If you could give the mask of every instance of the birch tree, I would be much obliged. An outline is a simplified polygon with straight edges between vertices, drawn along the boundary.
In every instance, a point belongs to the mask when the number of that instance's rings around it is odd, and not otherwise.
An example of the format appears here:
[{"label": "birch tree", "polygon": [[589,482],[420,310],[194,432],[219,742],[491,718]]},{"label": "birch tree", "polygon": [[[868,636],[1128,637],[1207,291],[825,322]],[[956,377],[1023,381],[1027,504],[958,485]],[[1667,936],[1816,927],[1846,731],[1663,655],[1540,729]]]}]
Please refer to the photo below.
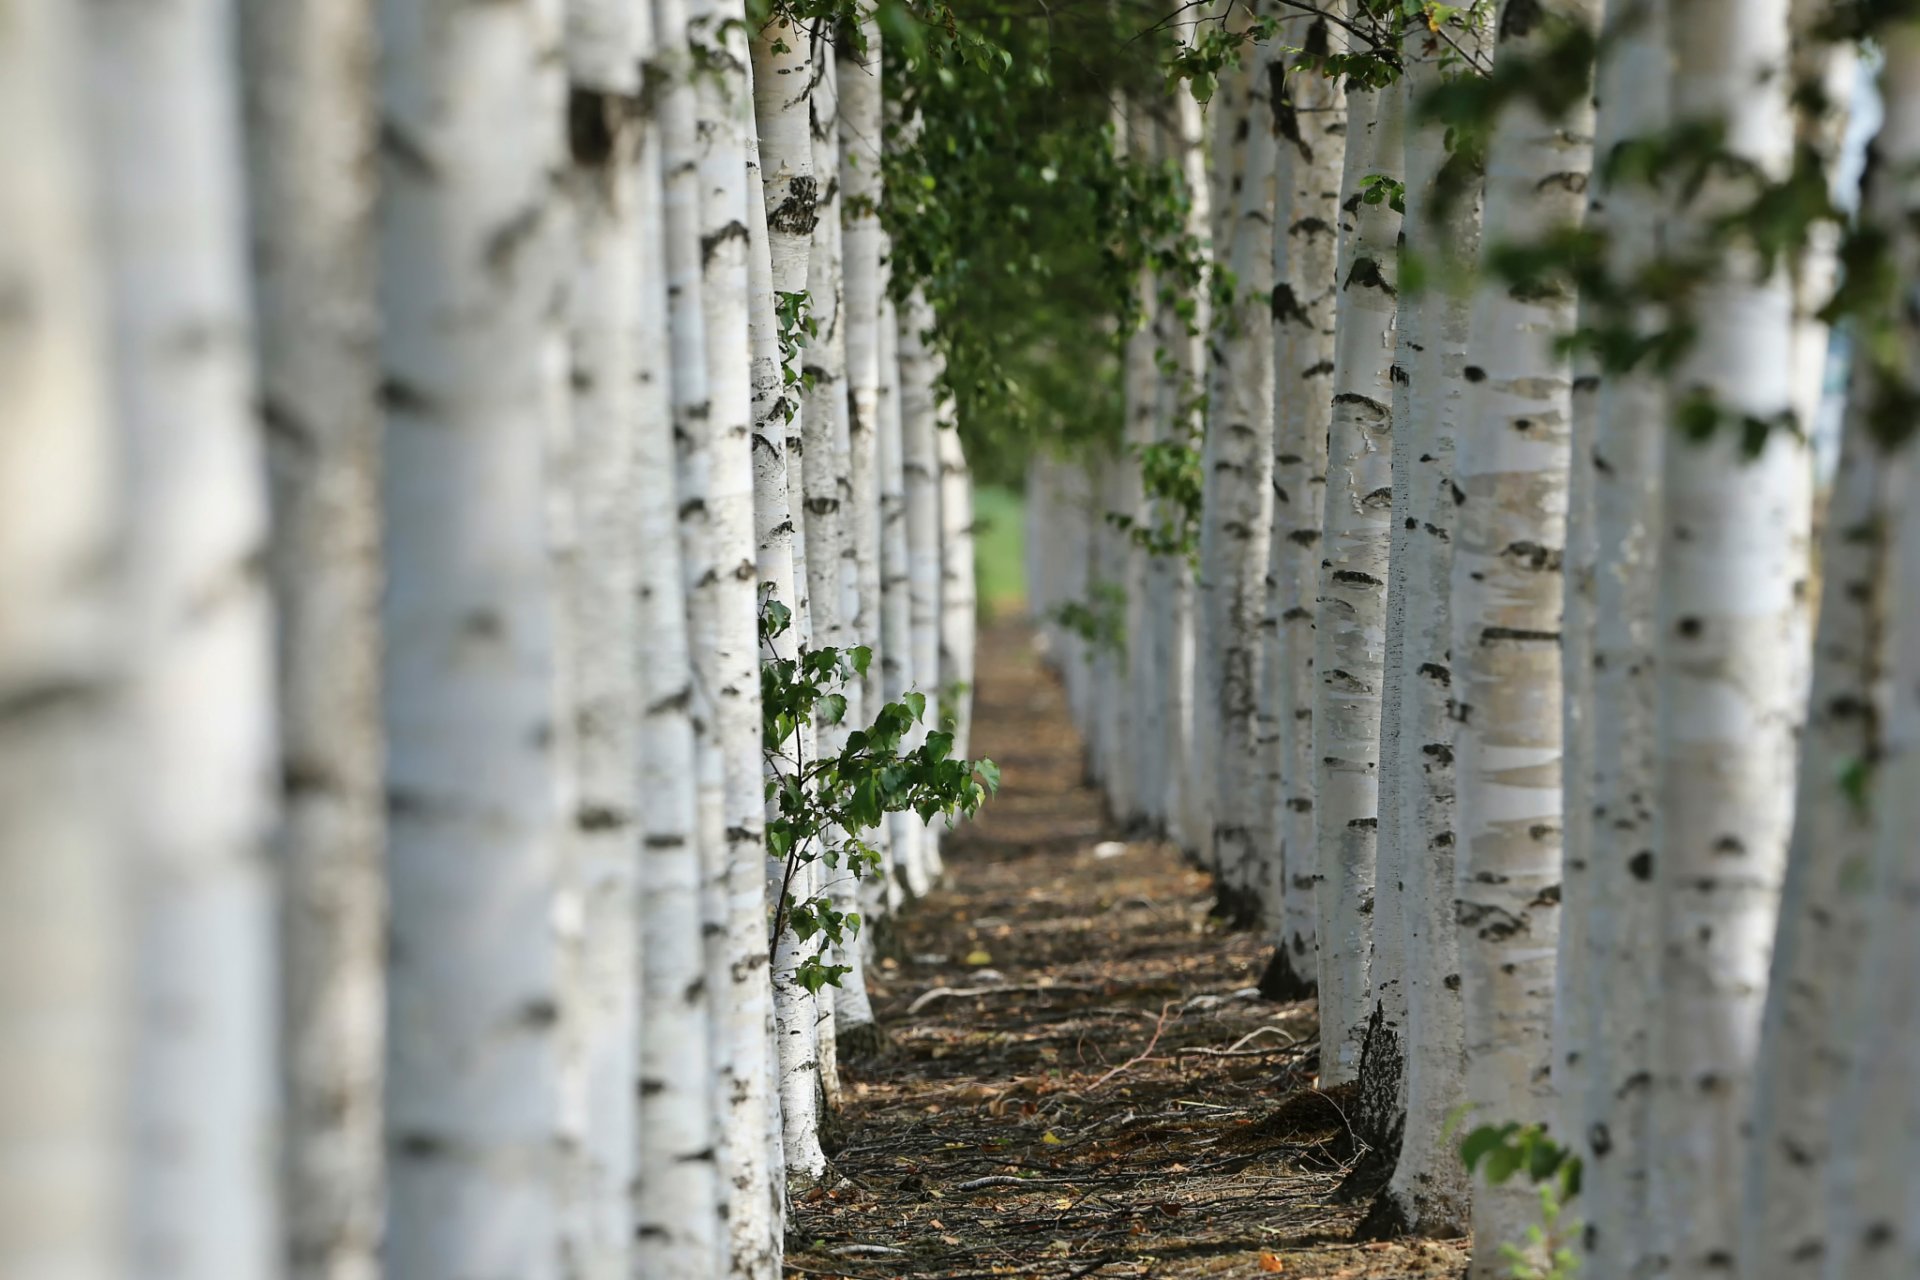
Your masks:
[{"label": "birch tree", "polygon": [[[1471,300],[1443,283],[1475,259],[1480,234],[1480,191],[1473,181],[1463,190],[1441,189],[1447,156],[1444,124],[1423,116],[1406,137],[1404,255],[1427,271],[1429,284],[1403,292],[1396,358],[1394,469],[1396,497],[1406,491],[1399,527],[1406,535],[1391,572],[1404,578],[1399,694],[1402,701],[1395,751],[1386,758],[1401,777],[1397,796],[1400,888],[1404,900],[1405,1066],[1404,1127],[1391,1181],[1376,1207],[1374,1227],[1385,1235],[1408,1229],[1438,1236],[1466,1230],[1470,1192],[1452,1133],[1453,1116],[1464,1097],[1464,1026],[1454,900],[1455,856],[1450,585],[1455,505],[1451,491],[1455,437],[1464,415],[1469,384],[1464,380]],[[1421,39],[1406,76],[1409,101],[1417,107],[1447,81],[1449,46],[1436,37]],[[1465,23],[1451,38],[1465,60],[1480,58],[1486,33],[1482,21]]]},{"label": "birch tree", "polygon": [[386,895],[379,673],[379,369],[376,361],[374,5],[247,3],[239,11],[262,426],[268,446],[273,522],[268,567],[275,601],[281,749],[281,1056],[286,1257],[292,1276],[369,1277],[378,1265],[383,1201],[382,1096]]},{"label": "birch tree", "polygon": [[[1593,616],[1591,701],[1586,713],[1590,750],[1586,791],[1591,827],[1586,895],[1589,1010],[1582,1072],[1570,1083],[1581,1096],[1588,1258],[1596,1270],[1635,1273],[1654,1264],[1654,1233],[1634,1228],[1648,1219],[1646,1194],[1651,1010],[1656,998],[1656,900],[1652,847],[1657,800],[1654,761],[1656,690],[1652,650],[1660,520],[1661,459],[1668,414],[1663,385],[1648,370],[1603,370],[1593,399],[1591,435],[1576,442],[1592,472]],[[1625,140],[1654,136],[1666,127],[1669,79],[1664,0],[1621,0],[1605,8],[1610,53],[1602,60],[1595,155],[1611,155]],[[1603,208],[1607,271],[1629,280],[1660,252],[1664,211],[1657,193],[1631,180],[1596,183],[1594,208]],[[1665,320],[1649,305],[1630,317],[1636,334],[1656,333]]]},{"label": "birch tree", "polygon": [[714,697],[713,740],[721,759],[725,926],[722,1003],[731,1081],[723,1094],[722,1173],[730,1190],[727,1217],[734,1275],[768,1277],[777,1271],[778,1251],[772,1228],[774,1197],[767,1161],[769,1085],[764,1069],[770,1013],[763,811],[765,803],[761,733],[749,302],[747,155],[755,124],[743,0],[689,0],[687,14],[698,115],[700,287],[705,333],[708,468],[703,496],[708,562],[687,567],[701,576],[689,579],[696,678]]},{"label": "birch tree", "polygon": [[0,1270],[10,1275],[112,1280],[128,1274],[124,1187],[131,1164],[123,1117],[138,1087],[127,1075],[133,994],[128,900],[133,871],[122,744],[128,711],[122,571],[128,511],[122,500],[124,441],[115,434],[97,225],[88,174],[82,9],[48,0],[13,7],[0,34],[0,172],[33,178],[0,184],[0,272],[16,310],[0,330],[0,591],[8,602],[0,623],[0,820],[0,1042]]},{"label": "birch tree", "polygon": [[[1561,879],[1561,611],[1572,371],[1555,344],[1575,323],[1576,296],[1554,282],[1489,279],[1476,289],[1465,377],[1473,389],[1454,455],[1455,534],[1452,579],[1458,925],[1466,1025],[1467,1095],[1479,1124],[1550,1123],[1554,1119],[1550,1036]],[[1592,113],[1589,97],[1568,88],[1556,114],[1537,101],[1516,102],[1501,113],[1487,141],[1482,267],[1497,268],[1499,251],[1580,224],[1591,157]],[[1501,1243],[1521,1243],[1539,1208],[1531,1187],[1510,1182],[1473,1191],[1474,1277],[1504,1274]],[[1590,0],[1537,7],[1515,0],[1501,7],[1494,60],[1535,57],[1553,41],[1594,27],[1598,14]]]},{"label": "birch tree", "polygon": [[638,761],[637,599],[639,587],[635,455],[641,231],[634,221],[638,191],[633,102],[641,86],[632,6],[571,1],[566,17],[570,157],[566,187],[575,248],[569,301],[571,457],[570,488],[576,539],[575,556],[563,566],[563,653],[569,672],[562,709],[573,750],[576,794],[563,839],[562,920],[562,1141],[566,1159],[564,1265],[572,1276],[623,1280],[632,1269],[638,1107],[636,1090],[640,980],[640,840],[634,803]]},{"label": "birch tree", "polygon": [[[637,561],[636,646],[639,706],[636,801],[642,835],[641,992],[639,1162],[635,1215],[635,1261],[638,1274],[676,1280],[704,1280],[718,1272],[720,1186],[715,1155],[711,1016],[703,938],[703,868],[698,823],[692,669],[681,544],[675,432],[676,376],[698,377],[672,339],[661,105],[650,93],[638,121],[635,227],[639,240],[633,473]],[[652,11],[644,6],[635,15],[648,88],[661,77]]]},{"label": "birch tree", "polygon": [[135,972],[129,1201],[133,1275],[252,1278],[277,1270],[279,1213],[273,1139],[276,1104],[270,838],[276,807],[269,598],[262,564],[268,537],[262,441],[254,418],[237,77],[227,57],[225,14],[213,4],[141,7],[87,4],[82,16],[113,368],[112,396],[128,481],[128,745],[142,765],[127,781],[135,859],[130,949]]},{"label": "birch tree", "polygon": [[[1269,578],[1278,608],[1273,656],[1280,687],[1273,697],[1282,752],[1277,817],[1283,893],[1281,932],[1262,990],[1273,999],[1292,999],[1313,993],[1318,981],[1314,805],[1314,651],[1334,364],[1340,181],[1346,147],[1346,96],[1337,78],[1298,65],[1290,69],[1283,87],[1281,136],[1296,151],[1289,163],[1293,181],[1279,190],[1274,228],[1276,264],[1273,316],[1276,356],[1274,510]],[[1309,52],[1325,51],[1329,41],[1325,24],[1309,25],[1301,45]]]},{"label": "birch tree", "polygon": [[1369,1010],[1368,917],[1373,909],[1381,680],[1391,485],[1391,341],[1397,295],[1395,246],[1401,218],[1388,201],[1365,202],[1362,185],[1370,175],[1398,172],[1402,150],[1402,101],[1390,91],[1355,89],[1348,91],[1348,139],[1342,176],[1338,300],[1328,472],[1316,606],[1313,733],[1318,984],[1323,1032],[1323,1081],[1337,1084],[1355,1080]]},{"label": "birch tree", "polygon": [[[928,342],[934,317],[922,291],[911,292],[899,314],[899,366],[910,605],[911,663],[917,685],[937,685],[939,668],[941,565],[940,467],[935,400],[940,358]],[[938,830],[930,825],[922,828],[920,868],[925,880],[913,884],[914,865],[907,864],[910,891],[916,895],[926,893],[940,873]],[[904,745],[914,749],[924,740],[924,726],[912,732]],[[937,698],[938,688],[922,689]]]},{"label": "birch tree", "polygon": [[[1805,692],[1810,470],[1805,438],[1793,430],[1768,430],[1756,453],[1742,440],[1741,419],[1776,424],[1792,414],[1792,290],[1785,270],[1766,270],[1747,246],[1708,239],[1713,218],[1742,202],[1744,185],[1722,177],[1673,210],[1670,223],[1678,250],[1714,252],[1723,268],[1694,298],[1695,342],[1668,381],[1676,419],[1690,437],[1666,449],[1655,655],[1660,707],[1655,768],[1660,784],[1654,875],[1661,907],[1661,978],[1650,1132],[1655,1136],[1650,1194],[1672,1276],[1705,1276],[1731,1264],[1736,1246],[1736,1212],[1771,931],[1791,827],[1797,740]],[[1792,129],[1786,106],[1787,13],[1784,2],[1726,8],[1714,0],[1674,0],[1668,27],[1674,124],[1723,128],[1726,153],[1766,179],[1783,177],[1791,161]]]},{"label": "birch tree", "polygon": [[[809,257],[816,220],[810,111],[812,70],[808,35],[793,20],[776,18],[755,34],[752,48],[757,128],[771,289],[778,306],[792,306],[807,292]],[[782,393],[756,443],[756,512],[762,532],[761,587],[793,611],[794,625],[774,642],[773,657],[792,656],[782,645],[808,645],[811,634],[803,479],[803,424],[808,398],[802,395],[797,360],[781,370]],[[817,1123],[817,1000],[791,977],[805,950],[790,928],[778,939],[773,953],[776,1059],[783,1156],[788,1178],[815,1179],[825,1170]],[[802,866],[787,890],[802,899],[815,894],[815,867]],[[784,859],[768,860],[769,890],[777,894],[787,875]],[[801,756],[812,759],[817,748],[811,724],[798,729]],[[786,564],[768,564],[767,556],[785,524]]]},{"label": "birch tree", "polygon": [[[1915,162],[1920,156],[1920,24],[1902,10],[1875,33],[1885,59],[1882,81],[1885,121],[1876,143],[1866,224],[1855,243],[1880,252],[1854,259],[1856,277],[1881,277],[1860,320],[1848,427],[1864,425],[1874,436],[1843,441],[1863,449],[1838,481],[1825,550],[1847,538],[1846,514],[1878,518],[1878,529],[1860,529],[1836,566],[1822,560],[1823,602],[1809,729],[1815,746],[1866,747],[1841,784],[1845,803],[1870,814],[1874,830],[1865,872],[1857,865],[1863,844],[1833,810],[1836,801],[1812,767],[1803,778],[1787,885],[1776,977],[1792,986],[1769,995],[1766,1048],[1774,1048],[1828,977],[1837,1007],[1813,1032],[1825,1053],[1809,1065],[1805,1053],[1786,1051],[1775,1070],[1798,1068],[1813,1098],[1786,1098],[1780,1076],[1761,1075],[1756,1114],[1754,1161],[1766,1161],[1810,1121],[1825,1125],[1789,1177],[1809,1167],[1824,1174],[1823,1202],[1791,1237],[1771,1226],[1766,1235],[1793,1245],[1789,1267],[1817,1266],[1822,1277],[1882,1280],[1911,1275],[1920,1258],[1920,1233],[1914,1229],[1914,1171],[1920,1131],[1920,1002],[1911,979],[1916,959],[1920,866],[1913,841],[1916,708],[1913,674],[1920,651],[1920,515],[1916,515],[1910,414],[1917,335],[1909,297],[1920,253],[1914,234]],[[1837,928],[1864,926],[1864,942],[1837,942],[1830,975],[1820,973],[1804,932],[1825,895]],[[1779,1165],[1748,1185],[1751,1212],[1790,1188]],[[1832,648],[1843,617],[1864,610],[1866,629],[1851,656]],[[1883,677],[1855,714],[1838,714],[1863,674]],[[1803,846],[1802,835],[1835,839],[1831,847]],[[1743,1255],[1758,1256],[1759,1241],[1741,1241]],[[1879,583],[1854,575],[1879,571]]]},{"label": "birch tree", "polygon": [[1259,707],[1268,546],[1273,516],[1273,463],[1274,385],[1272,315],[1276,132],[1268,71],[1274,52],[1270,42],[1255,46],[1245,88],[1243,162],[1234,191],[1228,262],[1236,286],[1232,307],[1220,317],[1212,379],[1220,394],[1210,399],[1212,513],[1207,519],[1214,536],[1204,545],[1202,567],[1210,595],[1217,668],[1217,786],[1209,857],[1224,890],[1243,893],[1255,877],[1258,860],[1271,841],[1271,816],[1265,812]]},{"label": "birch tree", "polygon": [[[880,226],[881,56],[878,22],[869,14],[858,24],[858,39],[836,59],[837,147],[842,223],[846,372],[845,401],[850,455],[843,526],[851,553],[849,639],[879,655],[881,662],[870,662],[861,689],[862,725],[884,704],[884,646],[880,623],[880,523],[879,424],[882,231]],[[835,994],[838,1038],[849,1056],[872,1055],[883,1044],[865,989],[865,939],[850,952],[853,969]],[[863,922],[884,912],[890,857],[889,825],[883,823],[872,836],[882,855],[881,878],[869,885],[856,884],[845,867],[830,871],[838,910],[862,912]]]},{"label": "birch tree", "polygon": [[968,756],[974,674],[974,639],[976,620],[972,485],[965,452],[949,399],[941,402],[937,448],[940,470],[941,557],[939,691],[942,704],[951,706],[955,756]]}]

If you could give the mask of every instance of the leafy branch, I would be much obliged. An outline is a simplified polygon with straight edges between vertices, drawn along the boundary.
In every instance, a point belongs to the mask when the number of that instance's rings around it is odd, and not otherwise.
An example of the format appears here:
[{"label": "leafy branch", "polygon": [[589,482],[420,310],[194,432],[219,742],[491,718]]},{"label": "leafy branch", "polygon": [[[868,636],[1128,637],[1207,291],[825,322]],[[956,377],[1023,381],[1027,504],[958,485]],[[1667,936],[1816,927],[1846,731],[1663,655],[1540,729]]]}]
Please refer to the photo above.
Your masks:
[{"label": "leafy branch", "polygon": [[904,741],[926,712],[926,696],[914,691],[880,709],[868,727],[849,731],[837,752],[805,758],[806,729],[840,725],[849,708],[844,686],[865,676],[873,658],[869,647],[800,649],[793,657],[783,657],[776,642],[792,628],[791,610],[768,594],[760,609],[761,681],[766,798],[773,812],[766,826],[767,855],[782,862],[780,889],[772,917],[770,955],[786,931],[813,950],[798,961],[792,979],[811,992],[838,983],[849,967],[830,962],[829,955],[862,927],[858,913],[837,911],[827,893],[800,897],[792,891],[803,867],[816,862],[863,879],[881,870],[884,858],[870,839],[889,813],[913,811],[925,822],[971,816],[1000,783],[994,762],[953,757],[953,734],[945,729],[928,732],[918,746],[903,750]]}]

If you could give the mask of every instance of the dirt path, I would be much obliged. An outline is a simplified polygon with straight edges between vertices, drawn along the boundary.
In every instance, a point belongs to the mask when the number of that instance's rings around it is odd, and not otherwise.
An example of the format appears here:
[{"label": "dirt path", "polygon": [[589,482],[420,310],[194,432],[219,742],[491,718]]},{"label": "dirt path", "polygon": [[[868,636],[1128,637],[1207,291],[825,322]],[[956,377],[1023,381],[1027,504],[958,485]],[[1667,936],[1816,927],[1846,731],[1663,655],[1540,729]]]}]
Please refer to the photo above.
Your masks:
[{"label": "dirt path", "polygon": [[1313,1091],[1313,1005],[1274,1006],[1251,995],[1263,950],[1250,935],[1221,932],[1208,918],[1211,886],[1167,844],[1113,844],[1096,792],[1081,784],[1081,751],[1056,684],[1037,663],[1025,628],[1004,624],[982,635],[975,749],[1001,763],[1005,786],[982,819],[945,843],[951,886],[911,911],[874,976],[876,1006],[893,1042],[884,1059],[845,1065],[847,1088],[834,1179],[794,1207],[789,1274],[859,1278],[1028,1276],[1050,1280],[1158,1276],[1455,1277],[1465,1268],[1458,1244],[1356,1245],[1346,1242],[1361,1207],[1332,1203],[1352,1149],[1337,1102]]}]

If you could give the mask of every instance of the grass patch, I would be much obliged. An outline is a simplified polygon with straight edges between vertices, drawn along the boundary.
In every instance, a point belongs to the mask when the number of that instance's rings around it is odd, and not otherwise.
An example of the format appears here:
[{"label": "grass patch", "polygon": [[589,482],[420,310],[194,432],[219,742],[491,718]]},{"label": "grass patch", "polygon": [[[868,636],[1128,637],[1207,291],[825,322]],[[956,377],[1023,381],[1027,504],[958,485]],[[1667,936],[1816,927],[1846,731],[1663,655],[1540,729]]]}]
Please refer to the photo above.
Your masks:
[{"label": "grass patch", "polygon": [[982,618],[1000,617],[1023,606],[1026,598],[1024,551],[1025,541],[1025,511],[1023,494],[1005,487],[984,485],[974,491],[976,587]]}]

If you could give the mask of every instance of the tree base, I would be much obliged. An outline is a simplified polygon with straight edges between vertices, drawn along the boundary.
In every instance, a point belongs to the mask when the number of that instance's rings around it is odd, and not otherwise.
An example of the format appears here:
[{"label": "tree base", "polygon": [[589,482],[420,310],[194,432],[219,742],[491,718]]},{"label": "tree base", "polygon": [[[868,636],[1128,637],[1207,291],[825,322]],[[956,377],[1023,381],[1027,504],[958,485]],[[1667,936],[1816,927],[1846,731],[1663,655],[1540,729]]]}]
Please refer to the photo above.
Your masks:
[{"label": "tree base", "polygon": [[1216,876],[1214,884],[1215,899],[1209,914],[1225,923],[1228,928],[1238,931],[1250,930],[1259,926],[1263,919],[1261,896],[1254,890],[1230,886]]},{"label": "tree base", "polygon": [[890,1045],[890,1039],[878,1023],[868,1022],[846,1027],[838,1032],[836,1038],[839,1060],[842,1064],[872,1061],[884,1057]]},{"label": "tree base", "polygon": [[1385,1241],[1399,1239],[1414,1234],[1416,1225],[1406,1208],[1388,1187],[1378,1192],[1365,1215],[1355,1227],[1352,1238],[1357,1242]]},{"label": "tree base", "polygon": [[823,1086],[817,1094],[817,1132],[822,1152],[830,1157],[836,1154],[844,1148],[849,1136],[848,1128],[838,1108],[829,1101]]},{"label": "tree base", "polygon": [[1335,1196],[1347,1204],[1371,1199],[1387,1187],[1397,1162],[1406,1119],[1400,1103],[1400,1086],[1404,1070],[1404,1050],[1396,1029],[1386,1024],[1384,1006],[1376,1002],[1363,1042],[1351,1120],[1364,1153]]},{"label": "tree base", "polygon": [[1281,1003],[1289,1003],[1307,999],[1317,995],[1317,982],[1314,976],[1296,969],[1290,948],[1283,944],[1276,948],[1258,983],[1258,990],[1265,999]]}]

